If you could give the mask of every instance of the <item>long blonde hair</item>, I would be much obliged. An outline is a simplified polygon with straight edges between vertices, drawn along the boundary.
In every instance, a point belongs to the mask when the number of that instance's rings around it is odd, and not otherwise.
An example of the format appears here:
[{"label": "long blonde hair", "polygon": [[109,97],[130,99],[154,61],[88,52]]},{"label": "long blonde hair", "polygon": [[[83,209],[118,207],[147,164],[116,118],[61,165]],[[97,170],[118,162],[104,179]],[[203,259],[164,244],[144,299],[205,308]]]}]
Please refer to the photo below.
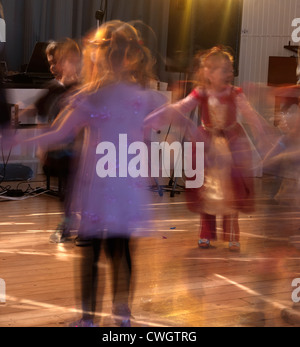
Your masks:
[{"label": "long blonde hair", "polygon": [[230,52],[228,47],[216,46],[206,51],[201,51],[197,52],[194,58],[194,65],[193,69],[194,73],[194,77],[193,78],[195,86],[206,87],[208,82],[206,81],[203,73],[205,68],[211,69],[215,69],[220,63],[222,61],[226,60],[233,64],[234,60],[233,56]]},{"label": "long blonde hair", "polygon": [[5,21],[4,11],[2,3],[0,1],[0,18],[4,19]]},{"label": "long blonde hair", "polygon": [[137,31],[132,25],[118,20],[114,20],[103,24],[96,30],[87,35],[84,42],[83,57],[82,80],[85,85],[87,90],[92,92],[105,85],[121,81],[125,81],[137,83],[145,87],[153,77],[153,67],[155,62],[148,48],[145,47]]}]

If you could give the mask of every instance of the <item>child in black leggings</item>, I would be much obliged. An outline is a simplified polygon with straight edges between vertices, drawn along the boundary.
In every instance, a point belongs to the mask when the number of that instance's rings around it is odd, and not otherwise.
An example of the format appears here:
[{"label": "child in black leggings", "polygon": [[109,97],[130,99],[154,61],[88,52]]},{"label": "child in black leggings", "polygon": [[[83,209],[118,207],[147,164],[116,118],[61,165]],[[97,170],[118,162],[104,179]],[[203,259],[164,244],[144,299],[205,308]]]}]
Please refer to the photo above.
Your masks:
[{"label": "child in black leggings", "polygon": [[[130,314],[128,300],[131,275],[131,262],[129,254],[129,240],[133,232],[136,238],[148,235],[150,230],[154,230],[154,218],[152,209],[147,208],[152,202],[152,194],[149,190],[147,147],[143,125],[147,115],[167,102],[166,96],[148,87],[153,76],[153,67],[154,61],[148,49],[143,43],[138,32],[132,25],[119,21],[111,21],[103,24],[87,36],[84,42],[81,85],[78,92],[70,98],[68,105],[56,119],[62,119],[57,128],[52,125],[49,131],[29,139],[22,139],[22,134],[17,134],[14,143],[34,143],[43,148],[55,148],[59,144],[83,132],[82,147],[72,181],[70,200],[70,210],[74,220],[74,229],[78,230],[78,238],[80,242],[88,240],[90,245],[82,249],[82,261],[80,273],[82,285],[83,316],[76,326],[92,326],[95,309],[97,281],[98,276],[97,264],[100,254],[100,249],[105,243],[113,265],[113,313],[120,317],[120,325],[128,327]],[[136,145],[141,146],[141,150],[136,149]]]},{"label": "child in black leggings", "polygon": [[83,315],[81,320],[72,324],[72,326],[93,326],[94,317],[96,309],[96,304],[98,284],[98,277],[100,277],[100,283],[103,283],[104,277],[98,276],[98,262],[101,254],[101,248],[105,248],[107,257],[109,257],[111,261],[113,273],[113,307],[112,312],[115,317],[117,323],[123,327],[130,326],[130,322],[129,295],[131,276],[132,272],[130,251],[128,238],[109,238],[105,239],[96,239],[90,240],[90,244],[85,246],[81,247],[80,271],[81,275],[81,296]]}]

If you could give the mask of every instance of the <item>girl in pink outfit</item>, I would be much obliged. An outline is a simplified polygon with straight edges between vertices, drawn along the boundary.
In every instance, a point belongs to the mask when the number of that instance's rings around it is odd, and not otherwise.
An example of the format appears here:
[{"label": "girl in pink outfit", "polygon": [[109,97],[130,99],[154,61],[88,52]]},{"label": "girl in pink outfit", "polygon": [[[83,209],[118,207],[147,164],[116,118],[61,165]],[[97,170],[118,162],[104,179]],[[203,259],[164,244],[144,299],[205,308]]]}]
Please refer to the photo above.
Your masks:
[{"label": "girl in pink outfit", "polygon": [[144,141],[143,122],[147,114],[167,102],[161,93],[147,88],[152,77],[153,60],[147,48],[142,44],[134,27],[121,21],[112,21],[104,24],[85,39],[83,63],[83,80],[85,84],[70,102],[69,107],[65,110],[61,122],[50,132],[29,140],[44,146],[59,143],[85,129],[83,148],[74,181],[72,211],[80,214],[79,239],[89,241],[89,245],[82,248],[83,256],[81,265],[83,318],[73,326],[93,326],[96,299],[97,267],[101,247],[104,239],[114,272],[113,299],[113,314],[119,317],[119,323],[123,326],[129,326],[130,311],[128,302],[131,274],[131,262],[129,242],[133,229],[143,235],[151,218],[149,211],[145,208],[150,201],[151,195],[148,188],[148,177],[134,177],[129,172],[130,161],[138,153],[128,153],[132,142],[140,142]]},{"label": "girl in pink outfit", "polygon": [[259,146],[267,151],[266,142],[262,143],[261,139],[267,139],[269,127],[266,123],[253,109],[248,102],[242,90],[232,85],[233,75],[233,58],[226,50],[215,47],[196,59],[199,59],[196,87],[186,98],[172,105],[164,107],[148,116],[145,121],[145,126],[159,129],[161,125],[172,121],[173,117],[178,118],[178,114],[187,114],[198,107],[200,123],[199,130],[199,139],[205,143],[205,172],[204,184],[200,189],[187,189],[188,206],[192,211],[200,214],[200,239],[198,244],[200,248],[209,248],[211,240],[216,240],[216,216],[221,214],[223,221],[224,240],[228,241],[230,250],[240,250],[240,233],[238,221],[239,212],[250,212],[254,210],[253,155],[258,155],[245,132],[239,122],[238,115],[243,116],[243,123],[249,124],[253,136]]}]

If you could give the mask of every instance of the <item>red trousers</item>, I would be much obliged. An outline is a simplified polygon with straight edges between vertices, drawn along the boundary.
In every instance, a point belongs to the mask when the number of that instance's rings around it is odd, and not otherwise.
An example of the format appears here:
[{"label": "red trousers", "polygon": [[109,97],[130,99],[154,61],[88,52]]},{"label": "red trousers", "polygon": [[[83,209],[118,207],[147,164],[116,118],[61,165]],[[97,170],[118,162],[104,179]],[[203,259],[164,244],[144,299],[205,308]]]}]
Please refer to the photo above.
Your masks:
[{"label": "red trousers", "polygon": [[[240,231],[238,221],[238,214],[229,215],[223,216],[223,233],[224,241],[229,241],[227,242],[234,241],[239,242]],[[216,225],[216,215],[202,214],[200,216],[200,239],[217,240]]]}]

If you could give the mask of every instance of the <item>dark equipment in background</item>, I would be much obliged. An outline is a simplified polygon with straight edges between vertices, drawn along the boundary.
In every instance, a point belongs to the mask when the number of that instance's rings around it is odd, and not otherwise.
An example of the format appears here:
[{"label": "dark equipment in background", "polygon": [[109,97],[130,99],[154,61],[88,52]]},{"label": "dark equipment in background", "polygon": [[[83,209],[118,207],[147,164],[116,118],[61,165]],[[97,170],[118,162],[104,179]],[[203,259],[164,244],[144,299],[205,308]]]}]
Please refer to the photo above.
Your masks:
[{"label": "dark equipment in background", "polygon": [[105,14],[105,12],[103,10],[97,10],[95,14],[95,16],[96,20],[100,22],[101,24],[104,18]]},{"label": "dark equipment in background", "polygon": [[14,83],[18,83],[39,84],[43,85],[47,81],[53,79],[53,76],[50,71],[48,62],[46,54],[46,49],[49,43],[47,42],[37,42],[33,50],[31,57],[27,66],[25,72],[16,74],[8,77],[7,80]]},{"label": "dark equipment in background", "polygon": [[168,34],[167,59],[166,70],[176,72],[190,72],[194,55],[200,50],[205,50],[217,45],[227,46],[234,57],[235,63],[235,76],[239,75],[238,74],[240,44],[242,15],[243,11],[243,0],[170,0],[170,4]]},{"label": "dark equipment in background", "polygon": [[297,57],[291,57],[269,56],[268,77],[268,86],[278,87],[285,85],[297,85],[297,77],[296,73],[297,67]]},{"label": "dark equipment in background", "polygon": [[26,181],[32,178],[33,177],[33,173],[32,169],[24,165],[20,164],[10,164],[4,165],[6,164],[0,164],[0,180],[3,181]]},{"label": "dark equipment in background", "polygon": [[[101,0],[101,4],[100,9],[96,11],[95,16],[95,17],[97,21],[97,26],[99,27],[103,22],[107,20],[107,7],[108,5],[107,0]],[[103,4],[104,1],[104,6]]]},{"label": "dark equipment in background", "polygon": [[6,97],[6,91],[3,87],[2,82],[0,82],[0,129],[1,131],[4,130],[10,125],[11,121],[11,113],[10,108],[7,102]]}]

